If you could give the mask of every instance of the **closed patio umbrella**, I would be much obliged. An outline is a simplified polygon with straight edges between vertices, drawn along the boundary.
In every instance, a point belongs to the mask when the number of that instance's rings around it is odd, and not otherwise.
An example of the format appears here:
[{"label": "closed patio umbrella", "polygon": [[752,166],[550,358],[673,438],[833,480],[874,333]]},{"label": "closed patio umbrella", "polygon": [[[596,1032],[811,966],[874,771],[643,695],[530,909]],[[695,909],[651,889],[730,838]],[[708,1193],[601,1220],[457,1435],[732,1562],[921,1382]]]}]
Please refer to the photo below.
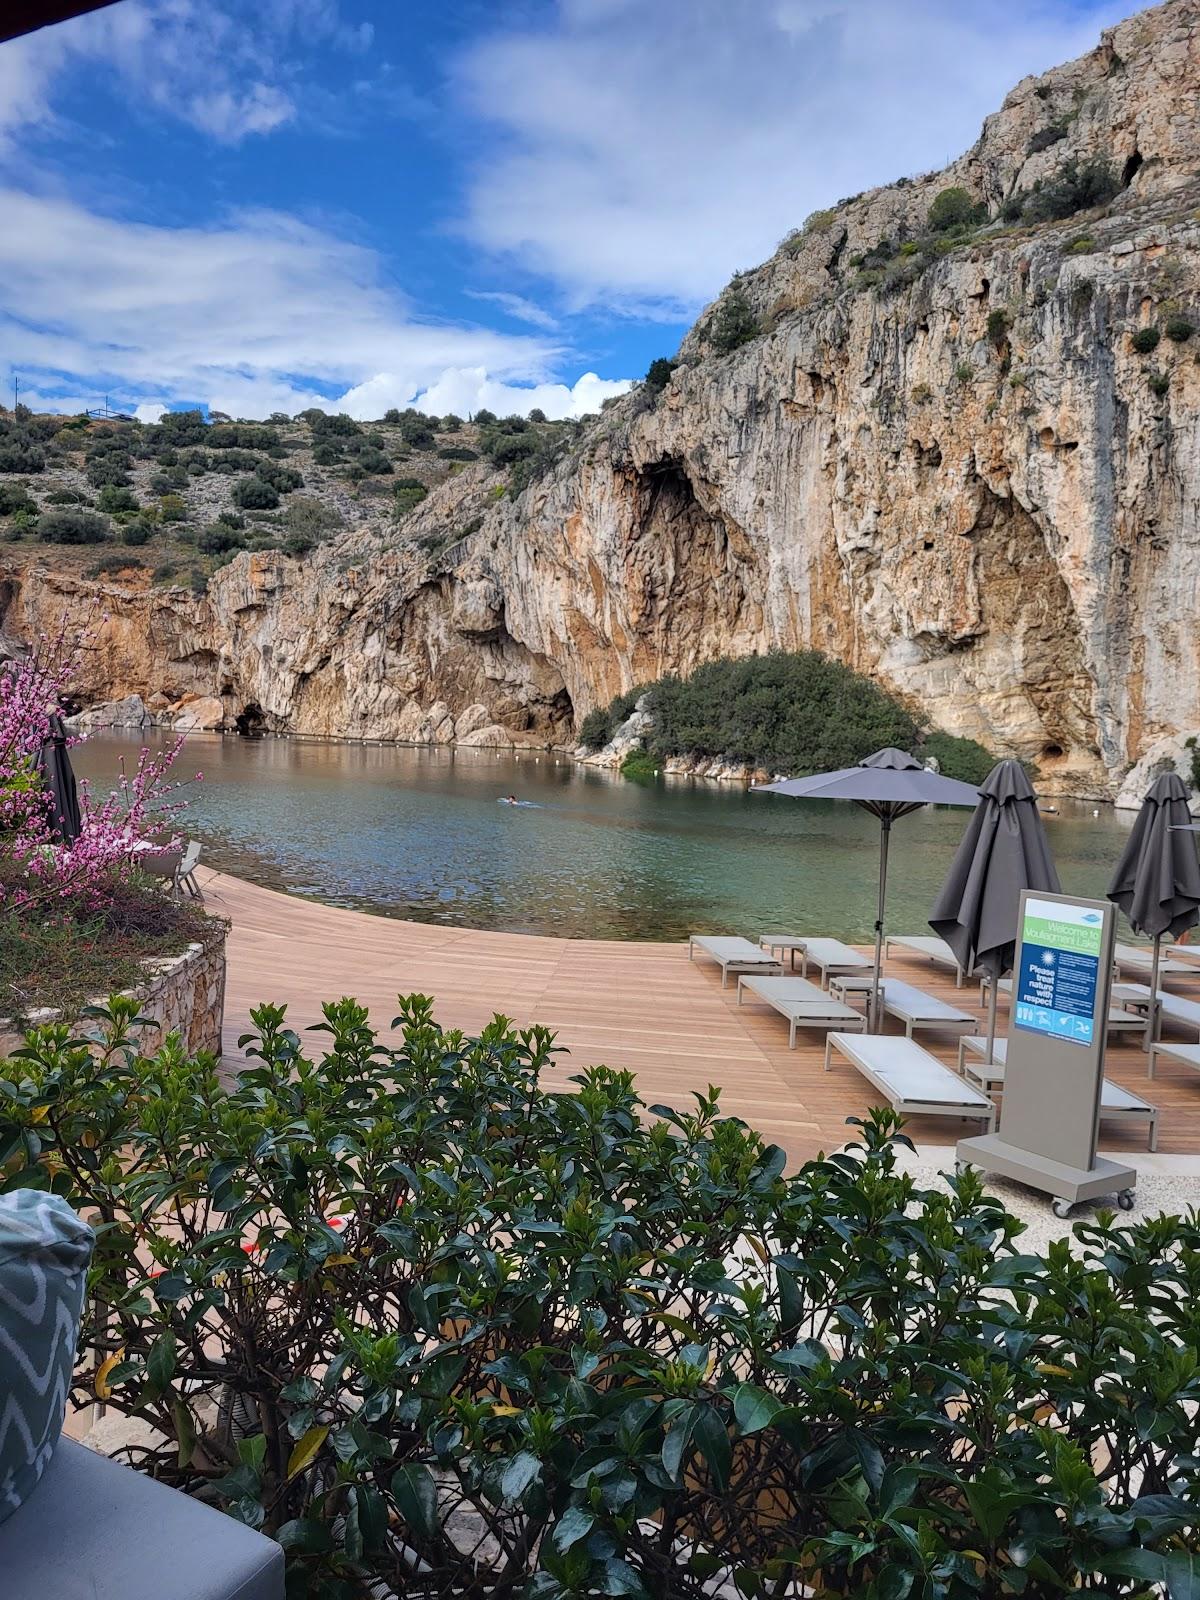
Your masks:
[{"label": "closed patio umbrella", "polygon": [[999,978],[1014,965],[1020,895],[1022,889],[1061,892],[1032,785],[1019,761],[1007,760],[997,763],[979,789],[980,798],[929,919],[930,927],[949,944],[964,973],[978,969],[991,977],[987,1062],[993,1062]]},{"label": "closed patio umbrella", "polygon": [[1119,907],[1136,932],[1152,938],[1151,1002],[1144,1044],[1149,1052],[1157,1035],[1158,1013],[1157,991],[1161,936],[1177,936],[1200,921],[1200,867],[1193,838],[1187,787],[1173,771],[1156,778],[1147,792],[1109,886],[1107,896]]},{"label": "closed patio umbrella", "polygon": [[885,748],[867,757],[857,766],[803,778],[784,780],[755,788],[755,793],[778,793],[800,798],[842,800],[851,801],[878,818],[880,825],[880,852],[877,915],[875,923],[874,980],[870,1008],[874,1025],[881,971],[890,831],[894,821],[929,804],[975,806],[979,791],[972,785],[946,778],[923,767],[912,755],[894,748]]},{"label": "closed patio umbrella", "polygon": [[68,737],[61,715],[53,714],[49,720],[49,733],[38,754],[37,763],[44,786],[50,797],[53,831],[64,844],[70,844],[80,835],[82,824],[76,780],[68,752]]}]

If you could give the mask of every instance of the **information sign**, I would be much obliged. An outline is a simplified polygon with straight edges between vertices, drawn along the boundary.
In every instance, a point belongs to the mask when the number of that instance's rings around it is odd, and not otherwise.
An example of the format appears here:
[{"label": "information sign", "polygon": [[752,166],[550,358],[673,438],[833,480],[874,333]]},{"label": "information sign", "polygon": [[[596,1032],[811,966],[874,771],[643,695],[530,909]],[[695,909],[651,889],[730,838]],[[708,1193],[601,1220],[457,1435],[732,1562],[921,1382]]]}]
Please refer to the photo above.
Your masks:
[{"label": "information sign", "polygon": [[1042,900],[1029,895],[1025,903],[1022,931],[1020,967],[1016,975],[1013,1021],[1016,1028],[1049,1036],[1082,1046],[1090,1046],[1095,1038],[1095,1002],[1100,973],[1103,914],[1087,905],[1074,906],[1062,900]]}]

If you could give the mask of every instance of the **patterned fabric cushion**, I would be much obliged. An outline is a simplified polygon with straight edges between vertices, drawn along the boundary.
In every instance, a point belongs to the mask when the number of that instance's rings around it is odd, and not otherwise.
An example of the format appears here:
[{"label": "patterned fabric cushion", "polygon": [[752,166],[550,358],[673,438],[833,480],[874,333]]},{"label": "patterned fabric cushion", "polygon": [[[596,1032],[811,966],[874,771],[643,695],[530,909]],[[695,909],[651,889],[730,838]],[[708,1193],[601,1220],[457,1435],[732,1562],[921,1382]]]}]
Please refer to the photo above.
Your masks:
[{"label": "patterned fabric cushion", "polygon": [[94,1241],[93,1232],[60,1197],[39,1191],[21,1190],[0,1196],[0,1523],[17,1509],[34,1488],[50,1460],[61,1431],[72,1376],[88,1266]]}]

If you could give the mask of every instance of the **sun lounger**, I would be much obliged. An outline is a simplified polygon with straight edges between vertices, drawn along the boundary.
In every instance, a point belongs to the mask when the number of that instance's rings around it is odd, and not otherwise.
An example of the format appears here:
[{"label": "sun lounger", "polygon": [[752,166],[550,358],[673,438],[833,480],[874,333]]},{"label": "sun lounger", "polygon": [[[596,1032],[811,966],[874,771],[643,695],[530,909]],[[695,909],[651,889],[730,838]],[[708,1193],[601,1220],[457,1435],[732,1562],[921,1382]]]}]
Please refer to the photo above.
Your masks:
[{"label": "sun lounger", "polygon": [[[973,1036],[959,1039],[959,1071],[978,1083],[985,1092],[1003,1088],[1005,1078],[1007,1038],[994,1040],[993,1061],[987,1062],[987,1036]],[[1101,1119],[1106,1120],[1121,1118],[1134,1121],[1145,1126],[1148,1134],[1148,1149],[1156,1150],[1158,1108],[1105,1077],[1102,1081],[1101,1104]],[[978,1060],[967,1060],[968,1053],[979,1056]]]},{"label": "sun lounger", "polygon": [[[1200,1001],[1187,999],[1159,990],[1158,995],[1160,1019],[1189,1030],[1194,1030],[1200,1039]],[[1113,986],[1112,997],[1131,1010],[1137,1010],[1144,1018],[1150,1007],[1151,989],[1145,984],[1121,984]]]},{"label": "sun lounger", "polygon": [[748,992],[781,1013],[789,1022],[789,1048],[794,1049],[797,1026],[847,1031],[865,1028],[866,1018],[848,1005],[835,999],[815,983],[803,978],[743,975],[738,980],[738,1005],[742,1004],[744,992]]},{"label": "sun lounger", "polygon": [[807,941],[802,955],[801,974],[806,977],[809,964],[815,965],[822,974],[822,983],[827,982],[831,973],[861,973],[873,970],[873,962],[868,958],[841,941],[830,938],[812,938]]},{"label": "sun lounger", "polygon": [[[1126,971],[1149,976],[1152,970],[1153,951],[1151,947],[1116,943],[1114,947],[1114,964],[1122,973]],[[1158,969],[1160,977],[1172,975],[1195,975],[1196,969],[1192,964],[1179,960],[1162,949]]]},{"label": "sun lounger", "polygon": [[1148,1076],[1154,1077],[1158,1057],[1160,1056],[1174,1063],[1184,1065],[1200,1072],[1200,1044],[1168,1043],[1158,1040],[1151,1049],[1149,1059]]},{"label": "sun lounger", "polygon": [[910,1039],[916,1029],[938,1029],[960,1032],[977,1032],[979,1025],[979,1018],[926,993],[914,986],[889,977],[884,979],[881,985],[880,1005],[884,1013],[895,1017],[904,1024],[906,1034]]},{"label": "sun lounger", "polygon": [[792,970],[795,970],[797,952],[803,952],[809,942],[809,938],[785,933],[768,933],[760,935],[758,942],[761,947],[773,955],[777,952],[781,958],[786,952],[789,956]]},{"label": "sun lounger", "polygon": [[726,986],[729,972],[757,971],[780,973],[781,963],[767,952],[746,939],[738,937],[701,936],[692,935],[689,941],[689,960],[693,959],[697,948],[718,963],[722,973],[722,987]]},{"label": "sun lounger", "polygon": [[893,946],[915,955],[921,956],[936,964],[954,970],[956,977],[956,986],[962,987],[964,972],[948,942],[938,937],[918,935],[914,936],[887,936],[885,940],[885,954],[890,954]]},{"label": "sun lounger", "polygon": [[833,1032],[826,1037],[825,1069],[829,1071],[832,1051],[836,1049],[902,1114],[954,1116],[980,1120],[990,1129],[995,1122],[995,1107],[986,1094],[971,1085],[910,1038],[879,1035],[861,1035]]}]

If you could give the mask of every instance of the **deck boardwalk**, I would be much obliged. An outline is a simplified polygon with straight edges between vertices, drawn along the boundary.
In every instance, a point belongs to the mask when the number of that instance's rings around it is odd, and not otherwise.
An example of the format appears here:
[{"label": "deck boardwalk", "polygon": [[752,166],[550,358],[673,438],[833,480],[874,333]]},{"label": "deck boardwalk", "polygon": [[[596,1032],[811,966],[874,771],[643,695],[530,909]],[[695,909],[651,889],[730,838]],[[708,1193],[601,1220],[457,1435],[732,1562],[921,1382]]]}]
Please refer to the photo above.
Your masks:
[{"label": "deck boardwalk", "polygon": [[[719,968],[709,962],[688,962],[687,944],[574,940],[491,932],[394,920],[295,898],[215,873],[203,885],[208,908],[231,919],[225,1034],[226,1060],[237,1064],[237,1035],[248,1031],[250,1007],[265,999],[287,1004],[291,1023],[299,1029],[320,1019],[320,1002],[350,993],[369,1006],[375,1026],[387,1030],[397,993],[419,991],[434,996],[439,1022],[474,1032],[499,1010],[523,1025],[538,1021],[554,1030],[570,1054],[561,1058],[547,1086],[564,1086],[573,1071],[601,1062],[635,1071],[643,1100],[685,1104],[693,1090],[719,1084],[726,1112],[745,1119],[799,1161],[844,1143],[846,1116],[864,1113],[873,1101],[868,1086],[847,1062],[823,1072],[824,1033],[799,1029],[796,1050],[788,1051],[786,1022],[768,1007],[736,1002],[736,984],[721,991]],[[1200,1085],[1194,1072],[1161,1058],[1155,1079],[1148,1083],[1141,1046],[1127,1038],[1108,1048],[1106,1075],[1161,1107],[1159,1152],[1200,1153]],[[885,969],[966,1010],[974,1004],[948,973],[897,950]],[[908,1130],[916,1142],[947,1145],[975,1126],[945,1118],[913,1119]],[[1101,1149],[1137,1151],[1146,1142],[1137,1129],[1105,1124],[1101,1134]],[[956,1062],[956,1037],[929,1032],[920,1041],[950,1067]],[[1200,998],[1200,967],[1193,979],[1171,980],[1173,990]]]}]

